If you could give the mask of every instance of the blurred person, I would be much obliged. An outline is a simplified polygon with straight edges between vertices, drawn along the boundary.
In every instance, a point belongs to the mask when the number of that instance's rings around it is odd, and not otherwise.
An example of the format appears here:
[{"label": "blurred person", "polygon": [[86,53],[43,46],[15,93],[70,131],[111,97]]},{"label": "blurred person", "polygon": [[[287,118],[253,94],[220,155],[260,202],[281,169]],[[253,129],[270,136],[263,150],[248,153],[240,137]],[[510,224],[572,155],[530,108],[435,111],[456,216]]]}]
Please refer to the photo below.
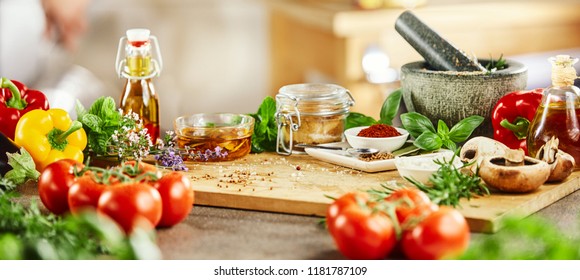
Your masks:
[{"label": "blurred person", "polygon": [[65,109],[74,116],[74,104],[77,97],[87,99],[87,95],[94,95],[89,99],[94,99],[95,91],[86,93],[87,83],[95,84],[94,88],[99,88],[100,82],[86,69],[72,63],[72,56],[78,49],[81,38],[88,28],[87,11],[91,0],[0,0],[0,76],[20,81],[29,87],[41,90],[47,95],[51,107]]}]

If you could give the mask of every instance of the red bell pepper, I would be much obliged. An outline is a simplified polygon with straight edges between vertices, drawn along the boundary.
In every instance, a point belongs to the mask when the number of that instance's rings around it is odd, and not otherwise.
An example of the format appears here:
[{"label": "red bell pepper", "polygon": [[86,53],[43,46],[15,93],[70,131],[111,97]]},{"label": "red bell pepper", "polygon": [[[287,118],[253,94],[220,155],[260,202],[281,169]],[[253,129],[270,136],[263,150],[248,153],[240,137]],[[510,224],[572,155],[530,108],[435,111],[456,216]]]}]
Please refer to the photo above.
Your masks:
[{"label": "red bell pepper", "polygon": [[509,93],[500,98],[494,107],[491,115],[494,132],[494,139],[504,144],[512,149],[522,148],[527,156],[528,154],[526,139],[530,123],[533,119],[537,109],[542,99],[543,93],[543,89],[539,88],[534,90],[524,91],[518,91]]},{"label": "red bell pepper", "polygon": [[11,139],[14,139],[16,125],[21,116],[30,111],[36,109],[49,110],[49,104],[45,95],[41,91],[28,89],[25,85],[17,81],[4,78],[0,78],[0,131]]}]

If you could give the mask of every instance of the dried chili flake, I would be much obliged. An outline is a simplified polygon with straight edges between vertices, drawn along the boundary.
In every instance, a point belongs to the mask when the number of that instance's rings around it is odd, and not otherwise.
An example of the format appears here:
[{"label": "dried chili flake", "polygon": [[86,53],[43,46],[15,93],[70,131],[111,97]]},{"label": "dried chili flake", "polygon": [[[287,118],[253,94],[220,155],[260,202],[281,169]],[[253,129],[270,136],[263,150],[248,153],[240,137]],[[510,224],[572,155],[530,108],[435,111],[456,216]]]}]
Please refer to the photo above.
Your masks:
[{"label": "dried chili flake", "polygon": [[374,124],[367,128],[361,130],[357,135],[358,136],[362,137],[381,138],[399,136],[401,135],[395,128],[389,125],[383,124]]}]

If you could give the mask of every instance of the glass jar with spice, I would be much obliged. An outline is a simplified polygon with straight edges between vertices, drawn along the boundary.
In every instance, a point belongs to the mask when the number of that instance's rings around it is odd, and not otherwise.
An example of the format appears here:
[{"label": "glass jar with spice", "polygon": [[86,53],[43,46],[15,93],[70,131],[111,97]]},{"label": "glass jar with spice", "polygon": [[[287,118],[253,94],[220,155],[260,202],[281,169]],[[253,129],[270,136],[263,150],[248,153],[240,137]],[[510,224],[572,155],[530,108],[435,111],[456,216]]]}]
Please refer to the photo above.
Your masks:
[{"label": "glass jar with spice", "polygon": [[315,145],[334,142],[339,142],[343,140],[343,134],[345,127],[346,118],[350,110],[350,107],[354,105],[354,100],[348,90],[338,85],[330,84],[307,83],[305,84],[297,84],[287,85],[281,88],[276,96],[276,102],[277,106],[276,117],[278,127],[277,152],[284,155],[289,155],[293,152],[303,153],[303,149],[295,146],[297,144],[302,144]]}]

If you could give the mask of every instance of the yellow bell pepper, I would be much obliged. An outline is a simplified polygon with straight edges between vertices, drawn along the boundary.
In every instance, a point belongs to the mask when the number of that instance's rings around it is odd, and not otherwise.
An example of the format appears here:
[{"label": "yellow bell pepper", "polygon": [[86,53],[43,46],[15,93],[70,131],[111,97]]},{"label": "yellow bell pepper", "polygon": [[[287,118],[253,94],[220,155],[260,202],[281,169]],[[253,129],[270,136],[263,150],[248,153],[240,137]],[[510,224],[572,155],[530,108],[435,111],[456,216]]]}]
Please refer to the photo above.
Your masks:
[{"label": "yellow bell pepper", "polygon": [[24,148],[30,153],[36,165],[37,170],[42,171],[49,164],[61,159],[72,159],[81,162],[84,160],[83,151],[87,144],[87,136],[80,122],[71,120],[70,116],[65,110],[59,109],[53,109],[45,110],[37,109],[28,112],[21,117],[16,126],[15,135],[15,143]]}]

